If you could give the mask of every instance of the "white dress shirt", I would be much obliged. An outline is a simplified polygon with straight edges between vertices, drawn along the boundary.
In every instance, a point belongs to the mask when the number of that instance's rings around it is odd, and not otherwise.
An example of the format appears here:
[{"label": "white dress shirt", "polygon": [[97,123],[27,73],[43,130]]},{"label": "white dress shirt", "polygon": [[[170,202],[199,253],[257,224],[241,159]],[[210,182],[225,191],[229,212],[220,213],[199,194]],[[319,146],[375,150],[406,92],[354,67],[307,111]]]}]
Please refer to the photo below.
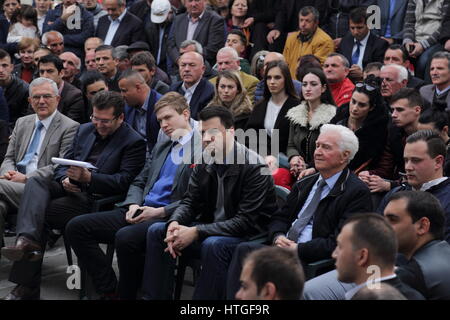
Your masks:
[{"label": "white dress shirt", "polygon": [[127,9],[126,8],[123,12],[117,19],[114,20],[113,21],[109,15],[108,18],[109,19],[111,23],[110,23],[108,31],[105,38],[104,43],[106,45],[111,45],[111,44],[116,33],[119,27],[121,22],[125,15],[127,11]]},{"label": "white dress shirt", "polygon": [[[366,47],[367,47],[367,42],[370,35],[370,33],[369,31],[365,38],[360,41],[360,53],[359,58],[357,64],[362,70],[363,68],[363,67],[362,63]],[[356,40],[355,38],[354,40],[354,44],[352,52],[352,56],[353,56],[357,49]]]}]

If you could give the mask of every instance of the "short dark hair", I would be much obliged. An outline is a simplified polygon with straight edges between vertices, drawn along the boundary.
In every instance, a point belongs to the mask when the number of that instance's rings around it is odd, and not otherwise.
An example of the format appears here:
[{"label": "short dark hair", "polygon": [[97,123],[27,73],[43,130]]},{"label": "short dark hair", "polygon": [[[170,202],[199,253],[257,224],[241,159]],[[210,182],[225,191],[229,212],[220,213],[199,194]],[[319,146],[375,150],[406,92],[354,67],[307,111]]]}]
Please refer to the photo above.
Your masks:
[{"label": "short dark hair", "polygon": [[61,59],[57,56],[52,54],[51,54],[41,57],[38,63],[38,69],[40,65],[44,63],[52,63],[58,71],[60,73],[63,68],[63,63]]},{"label": "short dark hair", "polygon": [[142,52],[140,52],[136,54],[132,57],[130,61],[132,67],[133,66],[146,65],[149,70],[152,70],[156,68],[156,64],[155,60],[153,56],[150,52],[146,51]]},{"label": "short dark hair", "polygon": [[397,252],[397,239],[394,231],[392,227],[380,214],[371,213],[354,214],[346,220],[345,224],[353,223],[352,236],[351,241],[354,249],[359,249],[365,247],[367,247],[379,263],[381,263],[385,266],[394,266]]},{"label": "short dark hair", "polygon": [[256,283],[258,295],[266,283],[271,282],[275,285],[280,299],[285,300],[299,300],[302,296],[305,278],[302,266],[296,252],[283,248],[269,246],[251,252],[245,259],[245,263],[252,263],[252,267],[251,279]]},{"label": "short dark hair", "polygon": [[384,65],[380,62],[371,62],[369,63],[368,63],[364,69],[364,72],[368,72],[376,69],[377,70],[381,70],[381,67]]},{"label": "short dark hair", "polygon": [[405,61],[409,60],[409,55],[405,47],[399,44],[391,44],[388,48],[387,50],[401,50],[402,54],[402,58],[404,62]]},{"label": "short dark hair", "polygon": [[199,119],[202,121],[206,121],[212,118],[217,117],[219,118],[222,125],[227,129],[234,127],[234,119],[233,115],[229,109],[225,107],[221,106],[213,105],[206,108],[204,108],[199,114]]},{"label": "short dark hair", "polygon": [[120,93],[113,91],[101,91],[96,93],[92,100],[92,104],[94,109],[101,110],[106,110],[114,107],[114,116],[117,117],[123,114],[124,110],[125,102],[123,98]]},{"label": "short dark hair", "polygon": [[0,49],[0,59],[4,59],[5,57],[9,57],[10,62],[11,64],[12,60],[10,54],[6,51],[4,49]]},{"label": "short dark hair", "polygon": [[95,52],[108,50],[112,51],[111,52],[112,55],[114,51],[114,47],[110,45],[106,45],[105,44],[98,46],[95,50]]},{"label": "short dark hair", "polygon": [[247,39],[245,35],[242,30],[237,29],[233,29],[227,33],[229,34],[227,35],[233,34],[239,36],[239,38],[243,45],[246,46],[248,45],[248,43]]},{"label": "short dark hair", "polygon": [[439,108],[435,108],[434,105],[432,108],[428,108],[422,113],[421,114],[419,118],[419,123],[426,124],[433,123],[434,127],[438,130],[441,131],[443,130],[445,126],[449,126],[450,124],[450,112],[443,110]]},{"label": "short dark hair", "polygon": [[87,90],[87,86],[88,86],[96,82],[101,81],[105,82],[106,85],[107,83],[107,81],[103,74],[96,70],[92,70],[88,71],[85,71],[87,72],[83,75],[82,86],[83,91],[85,94]]},{"label": "short dark hair", "polygon": [[400,191],[391,195],[388,202],[403,199],[407,200],[407,205],[406,210],[412,219],[413,223],[424,217],[428,218],[430,222],[430,233],[433,235],[434,239],[442,240],[444,237],[445,215],[444,211],[438,199],[429,192],[419,191]]},{"label": "short dark hair", "polygon": [[319,58],[312,54],[308,54],[299,58],[298,66],[296,72],[296,77],[300,82],[301,80],[307,72],[307,69],[312,68],[317,68],[321,69],[322,65]]},{"label": "short dark hair", "polygon": [[357,7],[350,11],[349,17],[349,21],[353,22],[354,23],[366,23],[367,21],[367,8],[365,7]]},{"label": "short dark hair", "polygon": [[406,142],[407,143],[411,144],[419,141],[423,141],[427,144],[428,152],[427,152],[431,158],[434,158],[441,154],[445,159],[446,153],[446,147],[445,143],[441,137],[438,133],[432,130],[420,130],[412,134],[407,137]]},{"label": "short dark hair", "polygon": [[[303,79],[306,75],[310,73],[318,77],[321,83],[321,85],[326,85],[326,89],[325,90],[321,95],[320,99],[321,103],[329,104],[335,106],[336,106],[336,104],[332,95],[329,83],[324,72],[321,68],[310,68],[306,69],[302,79],[298,79],[299,81],[303,81]],[[301,100],[304,100],[303,93],[302,91],[301,96],[300,95]]]},{"label": "short dark hair", "polygon": [[411,88],[404,87],[406,88],[402,88],[392,96],[390,100],[391,104],[396,101],[403,99],[406,99],[408,102],[408,106],[411,108],[415,106],[420,106],[423,110],[423,106],[424,104],[423,99],[417,89]]},{"label": "short dark hair", "polygon": [[320,18],[320,16],[319,12],[315,7],[311,6],[304,6],[306,7],[302,7],[299,12],[299,16],[306,16],[310,14],[313,14],[315,21],[318,22]]}]

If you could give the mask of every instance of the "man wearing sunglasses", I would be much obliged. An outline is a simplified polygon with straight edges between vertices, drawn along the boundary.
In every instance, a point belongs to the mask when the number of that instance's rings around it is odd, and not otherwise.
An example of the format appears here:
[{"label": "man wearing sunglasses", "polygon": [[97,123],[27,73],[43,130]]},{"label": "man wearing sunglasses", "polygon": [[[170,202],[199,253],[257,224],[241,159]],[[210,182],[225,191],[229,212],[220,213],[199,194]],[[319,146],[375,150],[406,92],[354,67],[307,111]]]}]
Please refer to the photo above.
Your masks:
[{"label": "man wearing sunglasses", "polygon": [[93,203],[96,199],[124,193],[128,190],[130,184],[143,167],[145,159],[145,140],[124,121],[124,101],[120,94],[112,91],[103,91],[96,94],[93,100],[93,113],[91,117],[92,122],[81,125],[65,158],[91,163],[97,169],[91,170],[76,166],[57,166],[52,180],[39,177],[32,177],[27,182],[18,212],[17,225],[17,232],[18,237],[14,246],[2,248],[2,256],[14,261],[9,280],[17,285],[5,299],[10,300],[18,300],[39,299],[40,291],[42,257],[46,246],[48,229],[64,229],[68,221],[79,215],[91,212]]}]

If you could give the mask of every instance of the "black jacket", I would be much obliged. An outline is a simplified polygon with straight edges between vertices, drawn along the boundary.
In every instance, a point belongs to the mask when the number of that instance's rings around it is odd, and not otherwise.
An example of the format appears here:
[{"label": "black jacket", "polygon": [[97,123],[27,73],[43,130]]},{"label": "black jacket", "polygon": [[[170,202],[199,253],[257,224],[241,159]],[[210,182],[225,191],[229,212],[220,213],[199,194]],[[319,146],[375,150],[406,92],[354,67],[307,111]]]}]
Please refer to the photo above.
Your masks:
[{"label": "black jacket", "polygon": [[76,87],[65,81],[64,82],[64,86],[61,95],[60,101],[58,105],[58,110],[63,114],[75,121],[82,123],[87,122],[87,109],[82,92]]},{"label": "black jacket", "polygon": [[[143,26],[142,20],[137,17],[128,11],[127,11],[124,16],[112,40],[111,45],[115,47],[122,45],[126,45],[128,46],[135,42],[144,40],[143,34],[142,30]],[[109,15],[105,15],[99,19],[96,31],[94,36],[101,38],[104,42],[107,35],[109,28],[110,24]]]},{"label": "black jacket", "polygon": [[[383,62],[385,52],[389,46],[388,42],[371,33],[370,34],[365,47],[364,54],[362,61],[362,65],[364,69],[368,63],[373,62]],[[355,43],[355,39],[349,31],[342,39],[339,47],[338,52],[344,55],[352,65],[352,51]]]},{"label": "black jacket", "polygon": [[[300,100],[293,97],[289,97],[283,105],[281,109],[275,122],[274,129],[279,129],[279,152],[286,153],[288,143],[289,135],[289,128],[290,122],[286,116],[287,112],[292,108],[300,104]],[[257,104],[254,108],[250,116],[245,129],[252,129],[259,130],[265,130],[264,125],[265,118],[267,110],[268,100],[264,99]],[[268,154],[271,154],[271,138],[267,135],[267,149]],[[262,147],[261,143],[263,143],[262,141],[258,141],[258,148]]]},{"label": "black jacket", "polygon": [[28,114],[28,110],[29,102],[28,104],[29,88],[29,84],[15,76],[16,75],[11,75],[12,79],[11,83],[6,87],[4,87],[4,95],[6,99],[9,106],[9,118],[10,126],[13,127],[17,119]]},{"label": "black jacket", "polygon": [[180,204],[168,222],[176,221],[183,225],[189,225],[193,223],[198,223],[197,227],[200,240],[210,236],[226,236],[241,237],[247,239],[265,232],[270,218],[277,208],[274,184],[271,175],[264,174],[260,171],[266,167],[256,154],[239,143],[235,143],[235,154],[245,156],[246,162],[258,164],[229,164],[224,174],[224,205],[226,220],[214,223],[214,214],[216,207],[218,182],[217,180],[216,165],[202,164],[195,165],[187,190]]},{"label": "black jacket", "polygon": [[[327,196],[321,200],[317,209],[314,215],[314,220],[312,232],[312,240],[307,242],[298,244],[298,250],[299,258],[305,263],[331,258],[331,255],[336,246],[336,239],[346,219],[353,214],[358,213],[370,212],[372,209],[372,203],[369,189],[360,179],[347,168],[342,171],[342,172],[333,188]],[[307,199],[310,192],[319,177],[319,172],[302,179],[295,184],[287,199],[286,205],[274,214],[269,225],[269,241],[273,242],[274,237],[280,234],[286,234],[297,217]]]}]

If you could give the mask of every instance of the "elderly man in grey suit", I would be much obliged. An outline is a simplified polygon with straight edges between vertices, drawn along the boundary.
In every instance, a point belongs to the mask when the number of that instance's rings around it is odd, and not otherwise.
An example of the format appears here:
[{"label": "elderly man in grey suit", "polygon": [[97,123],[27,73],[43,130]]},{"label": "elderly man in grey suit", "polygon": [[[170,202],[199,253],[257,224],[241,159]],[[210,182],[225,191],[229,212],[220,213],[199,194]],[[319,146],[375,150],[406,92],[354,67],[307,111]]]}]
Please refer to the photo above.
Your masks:
[{"label": "elderly man in grey suit", "polygon": [[27,179],[34,176],[51,179],[55,165],[51,163],[51,157],[62,157],[69,148],[79,124],[57,111],[57,106],[60,99],[56,83],[52,80],[44,78],[37,78],[30,84],[28,100],[36,114],[25,116],[18,119],[11,136],[5,158],[0,168],[0,238],[3,234],[4,228],[4,220],[8,211],[19,207],[20,201]]},{"label": "elderly man in grey suit", "polygon": [[430,68],[430,73],[432,84],[424,86],[420,88],[420,94],[427,104],[437,107],[443,110],[445,109],[450,111],[450,52],[441,51],[434,54],[432,58]]},{"label": "elderly man in grey suit", "polygon": [[[147,228],[154,222],[164,220],[171,216],[187,188],[188,183],[193,167],[191,157],[197,149],[201,154],[201,138],[195,139],[194,132],[190,124],[190,111],[186,100],[181,94],[174,92],[169,92],[156,103],[154,108],[156,116],[161,125],[161,130],[171,139],[158,142],[153,149],[151,160],[147,162],[143,169],[130,186],[126,199],[122,203],[116,204],[118,208],[112,211],[101,212],[77,217],[70,221],[66,228],[66,234],[78,258],[79,263],[83,264],[91,276],[97,291],[105,298],[115,298],[117,289],[120,299],[136,299],[137,292],[141,285],[144,262],[142,253],[145,253]],[[115,243],[120,275],[118,284],[111,264],[99,247],[99,243]]]},{"label": "elderly man in grey suit", "polygon": [[188,12],[176,16],[172,25],[172,29],[169,35],[168,42],[168,54],[172,62],[176,63],[179,57],[179,49],[182,42],[186,40],[195,40],[202,44],[204,51],[204,56],[212,66],[213,65],[217,51],[224,46],[226,38],[226,32],[224,20],[219,15],[212,11],[206,9],[206,0],[186,0],[185,5]]}]

